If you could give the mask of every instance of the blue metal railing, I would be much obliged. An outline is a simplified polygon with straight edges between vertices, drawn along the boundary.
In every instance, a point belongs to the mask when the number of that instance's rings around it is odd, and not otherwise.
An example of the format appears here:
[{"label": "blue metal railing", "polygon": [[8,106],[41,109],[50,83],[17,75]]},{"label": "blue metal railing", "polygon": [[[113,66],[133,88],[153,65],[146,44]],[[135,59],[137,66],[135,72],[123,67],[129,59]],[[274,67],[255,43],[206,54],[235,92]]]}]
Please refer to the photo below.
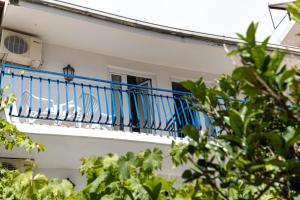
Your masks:
[{"label": "blue metal railing", "polygon": [[154,134],[167,134],[171,136],[182,137],[181,129],[184,125],[191,124],[200,129],[208,128],[209,124],[208,117],[203,113],[195,111],[184,96],[189,96],[192,94],[188,92],[170,90],[123,83],[81,76],[74,76],[72,82],[67,82],[64,78],[65,74],[57,72],[30,68],[9,64],[2,65],[1,80],[1,86],[6,85],[11,85],[9,93],[13,93],[17,96],[17,101],[9,107],[9,114],[13,117],[36,120],[51,120],[60,124],[67,122],[76,123],[82,125],[103,125],[108,128],[119,130],[125,130],[149,133]]}]

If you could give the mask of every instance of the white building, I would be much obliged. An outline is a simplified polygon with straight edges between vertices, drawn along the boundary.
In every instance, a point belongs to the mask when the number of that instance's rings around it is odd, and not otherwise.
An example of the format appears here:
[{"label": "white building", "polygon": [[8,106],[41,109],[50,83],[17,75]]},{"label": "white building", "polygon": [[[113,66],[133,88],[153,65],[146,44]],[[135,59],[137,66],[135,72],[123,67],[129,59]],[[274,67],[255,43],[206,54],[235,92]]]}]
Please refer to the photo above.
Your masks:
[{"label": "white building", "polygon": [[[192,124],[199,128],[206,129],[209,125],[206,114],[194,112],[182,96],[190,94],[180,86],[179,81],[203,77],[209,86],[220,74],[232,72],[234,60],[226,56],[226,49],[232,49],[238,43],[237,39],[161,26],[118,16],[54,0],[13,0],[1,3],[1,25],[2,29],[1,44],[2,68],[1,85],[11,85],[7,93],[14,93],[18,101],[5,111],[5,117],[34,140],[44,144],[46,148],[45,152],[28,154],[20,150],[9,151],[1,150],[0,157],[11,158],[33,158],[37,166],[36,171],[53,177],[70,178],[79,189],[86,182],[79,172],[80,158],[91,155],[102,155],[109,152],[122,154],[128,151],[137,152],[146,148],[161,147],[166,157],[172,140],[181,141],[185,140],[180,130],[183,125]],[[174,170],[168,157],[161,174],[173,177],[180,176],[180,170]],[[297,63],[300,52],[297,48],[289,48],[287,63]],[[63,68],[69,65],[75,70],[74,76],[64,74]],[[284,49],[286,47],[271,45],[270,49],[277,48]]]}]

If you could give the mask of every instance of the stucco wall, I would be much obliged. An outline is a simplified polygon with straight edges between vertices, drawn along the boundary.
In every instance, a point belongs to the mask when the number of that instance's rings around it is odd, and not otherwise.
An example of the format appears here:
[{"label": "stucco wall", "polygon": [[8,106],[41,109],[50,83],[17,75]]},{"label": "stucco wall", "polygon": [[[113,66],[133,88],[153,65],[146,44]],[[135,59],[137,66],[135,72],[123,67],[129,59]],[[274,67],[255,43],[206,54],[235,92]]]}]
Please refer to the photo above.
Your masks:
[{"label": "stucco wall", "polygon": [[108,79],[108,73],[110,69],[114,71],[126,72],[130,75],[134,75],[147,76],[153,77],[153,86],[164,88],[171,89],[171,80],[175,80],[196,79],[202,76],[206,80],[211,81],[218,76],[214,74],[203,73],[184,69],[179,69],[171,67],[154,65],[119,58],[103,55],[78,50],[50,44],[44,44],[43,49],[43,64],[41,69],[45,69],[55,71],[62,72],[62,68],[68,64],[72,65],[75,69],[77,75],[89,76],[95,78]]}]

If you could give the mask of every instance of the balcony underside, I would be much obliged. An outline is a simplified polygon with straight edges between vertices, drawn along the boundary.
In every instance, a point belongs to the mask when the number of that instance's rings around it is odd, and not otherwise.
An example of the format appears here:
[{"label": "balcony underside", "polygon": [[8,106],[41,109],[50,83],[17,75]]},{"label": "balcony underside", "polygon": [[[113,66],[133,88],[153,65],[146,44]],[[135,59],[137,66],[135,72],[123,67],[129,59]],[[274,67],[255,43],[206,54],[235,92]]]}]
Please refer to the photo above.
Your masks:
[{"label": "balcony underside", "polygon": [[[85,128],[80,128],[68,127],[31,124],[16,124],[18,129],[28,134],[32,139],[45,145],[45,151],[38,153],[34,151],[30,154],[19,149],[15,149],[11,151],[0,149],[1,153],[1,157],[12,158],[28,158],[33,159],[37,167],[35,171],[45,173],[50,177],[69,178],[76,184],[77,189],[81,188],[85,183],[84,177],[79,174],[80,158],[95,155],[100,156],[109,153],[116,153],[120,155],[124,154],[129,151],[138,152],[148,148],[152,149],[158,147],[162,149],[166,159],[164,162],[162,171],[157,172],[159,173],[172,178],[176,177],[180,178],[181,170],[183,169],[173,169],[173,168],[169,155],[170,142],[175,139],[164,136],[154,136],[141,133],[136,133],[120,131],[115,131],[113,132],[105,130]],[[176,139],[177,142],[186,140]]]}]

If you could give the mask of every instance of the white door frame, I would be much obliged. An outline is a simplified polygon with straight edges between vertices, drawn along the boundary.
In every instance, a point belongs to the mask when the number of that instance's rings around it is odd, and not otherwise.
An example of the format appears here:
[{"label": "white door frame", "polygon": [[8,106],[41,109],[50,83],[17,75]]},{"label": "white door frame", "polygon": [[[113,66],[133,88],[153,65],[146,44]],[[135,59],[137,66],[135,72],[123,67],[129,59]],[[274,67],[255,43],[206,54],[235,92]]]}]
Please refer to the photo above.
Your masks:
[{"label": "white door frame", "polygon": [[[138,70],[134,70],[121,67],[113,66],[108,66],[107,71],[108,69],[108,74],[107,72],[108,79],[106,80],[111,80],[111,76],[112,74],[119,75],[121,76],[122,82],[127,84],[127,76],[129,75],[133,76],[146,78],[151,80],[151,87],[156,87],[157,84],[156,79],[156,74],[151,72],[147,72]],[[129,118],[128,115],[125,115],[123,121],[124,119],[124,124],[128,123],[129,122]],[[124,113],[128,113],[129,111],[127,106],[125,105],[123,106],[124,110]],[[125,132],[126,131],[130,131],[130,128],[128,127],[124,127]],[[128,88],[128,86],[122,86],[122,89],[127,90]],[[125,94],[126,93],[122,94],[122,98],[125,99]],[[123,103],[124,105],[124,100]]]}]

